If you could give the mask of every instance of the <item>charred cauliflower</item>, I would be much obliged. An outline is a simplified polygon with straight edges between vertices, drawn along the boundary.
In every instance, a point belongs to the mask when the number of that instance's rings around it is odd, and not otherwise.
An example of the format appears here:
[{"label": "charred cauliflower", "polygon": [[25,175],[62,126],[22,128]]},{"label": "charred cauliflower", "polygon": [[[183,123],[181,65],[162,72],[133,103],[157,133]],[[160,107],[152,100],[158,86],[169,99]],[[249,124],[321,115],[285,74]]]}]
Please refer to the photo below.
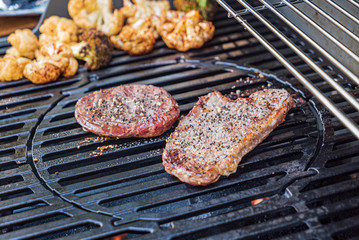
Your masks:
[{"label": "charred cauliflower", "polygon": [[59,42],[53,42],[43,46],[38,50],[36,52],[36,61],[33,61],[25,66],[23,73],[25,77],[35,84],[42,84],[55,81],[59,78],[61,74],[66,77],[75,75],[77,71],[78,67],[78,63],[76,59],[75,59],[69,46],[63,43]]},{"label": "charred cauliflower", "polygon": [[[161,36],[163,40],[169,48],[174,48],[180,51],[188,51],[189,49],[202,47],[204,43],[212,39],[214,32],[215,28],[212,23],[201,19],[202,18],[198,11],[193,10],[185,14],[176,24],[175,22],[171,29],[171,27],[168,28],[167,31],[161,31]],[[163,23],[164,24],[167,18],[163,18]]]},{"label": "charred cauliflower", "polygon": [[19,29],[14,32],[14,33],[10,34],[8,38],[8,42],[17,50],[19,55],[23,57],[26,57],[32,59],[35,57],[35,53],[36,49],[38,49],[39,46],[37,38],[33,32],[31,30],[27,29]]},{"label": "charred cauliflower", "polygon": [[102,32],[95,29],[90,29],[85,31],[79,36],[80,42],[76,44],[71,46],[71,49],[75,57],[76,58],[86,62],[85,65],[88,69],[93,70],[99,69],[100,67],[105,66],[111,61],[112,55],[113,46],[109,38]]},{"label": "charred cauliflower", "polygon": [[176,25],[180,20],[180,19],[184,17],[185,13],[186,12],[179,11],[175,11],[171,10],[162,14],[159,19],[159,23],[156,26],[157,30],[161,36],[164,36],[174,31]]},{"label": "charred cauliflower", "polygon": [[141,55],[149,53],[153,48],[156,41],[155,35],[152,29],[152,23],[150,17],[146,18],[142,18],[133,24],[124,26],[119,35],[111,37],[111,41],[117,49],[122,50],[132,55]]},{"label": "charred cauliflower", "polygon": [[167,12],[170,8],[170,3],[166,0],[151,1],[145,0],[133,0],[133,4],[130,0],[124,0],[124,6],[121,10],[124,15],[127,19],[126,24],[121,31],[119,35],[111,36],[111,41],[117,49],[122,50],[132,55],[141,55],[149,53],[153,48],[156,40],[159,36],[157,29],[159,22],[159,18],[162,12]]},{"label": "charred cauliflower", "polygon": [[169,10],[170,10],[170,5],[168,1],[166,0],[149,1],[147,0],[133,0],[133,4],[130,0],[124,0],[123,2],[124,6],[121,10],[127,19],[127,24],[131,25],[137,21],[141,18],[151,17],[152,16],[156,16],[158,17],[163,13]]},{"label": "charred cauliflower", "polygon": [[65,18],[56,16],[52,16],[48,18],[44,21],[44,23],[40,26],[39,30],[42,34],[39,37],[39,42],[41,46],[49,44],[55,42],[59,42],[67,44],[71,44],[73,42],[77,42],[78,39],[77,34],[78,29],[76,24],[70,19]]},{"label": "charred cauliflower", "polygon": [[12,56],[14,55],[5,55],[4,58],[0,58],[0,81],[9,81],[18,80],[23,78],[23,71],[26,65],[31,62],[31,60],[27,58]]},{"label": "charred cauliflower", "polygon": [[58,67],[59,67],[62,73],[62,75],[66,77],[75,75],[77,71],[78,67],[78,63],[76,59],[74,57],[71,48],[67,45],[63,43],[59,42],[55,43],[51,43],[47,45],[42,46],[36,53],[36,57],[38,61],[40,61],[45,58],[50,59],[51,59],[52,63]]},{"label": "charred cauliflower", "polygon": [[123,25],[124,19],[123,15],[121,11],[117,9],[112,12],[112,0],[70,0],[68,4],[68,10],[70,15],[76,24],[81,28],[86,29],[95,28],[105,33],[106,35],[111,36],[119,33]]},{"label": "charred cauliflower", "polygon": [[42,84],[55,81],[58,79],[61,74],[61,70],[58,66],[54,65],[52,60],[47,58],[43,58],[42,60],[38,61],[34,61],[26,65],[23,72],[24,76],[32,82],[36,84]]},{"label": "charred cauliflower", "polygon": [[[20,52],[14,47],[10,47],[10,48],[6,50],[6,55],[3,57],[8,56],[12,56],[17,58],[21,57]],[[36,50],[35,53],[36,55]]]}]

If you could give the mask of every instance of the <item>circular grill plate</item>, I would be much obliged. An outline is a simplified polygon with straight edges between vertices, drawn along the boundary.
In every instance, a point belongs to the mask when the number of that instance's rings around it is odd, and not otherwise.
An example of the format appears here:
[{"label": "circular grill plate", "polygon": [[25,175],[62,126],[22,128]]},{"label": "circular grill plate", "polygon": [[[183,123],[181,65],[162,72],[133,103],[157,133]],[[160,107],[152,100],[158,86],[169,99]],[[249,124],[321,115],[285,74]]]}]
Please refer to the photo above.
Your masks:
[{"label": "circular grill plate", "polygon": [[98,75],[96,81],[91,81],[81,88],[63,92],[63,98],[45,115],[36,132],[33,142],[33,157],[37,171],[46,184],[63,198],[85,209],[118,217],[124,222],[142,219],[157,221],[165,225],[174,219],[194,219],[210,217],[250,206],[252,200],[283,193],[286,187],[297,179],[313,175],[313,171],[307,170],[319,146],[322,126],[319,120],[319,116],[310,103],[305,103],[301,106],[290,111],[285,121],[268,136],[268,138],[243,158],[237,172],[207,187],[195,187],[181,182],[164,171],[161,158],[166,139],[174,128],[159,137],[144,139],[105,139],[83,130],[74,117],[74,107],[78,99],[96,90],[110,88],[124,83],[151,84],[162,87],[169,91],[180,105],[181,114],[187,114],[201,95],[217,90],[232,98],[245,97],[254,91],[268,87],[283,88],[298,96],[298,91],[289,84],[272,75],[255,69],[242,67],[232,63],[219,62],[180,61],[158,63],[140,66],[126,74],[116,75],[116,67],[108,73],[104,72]]}]

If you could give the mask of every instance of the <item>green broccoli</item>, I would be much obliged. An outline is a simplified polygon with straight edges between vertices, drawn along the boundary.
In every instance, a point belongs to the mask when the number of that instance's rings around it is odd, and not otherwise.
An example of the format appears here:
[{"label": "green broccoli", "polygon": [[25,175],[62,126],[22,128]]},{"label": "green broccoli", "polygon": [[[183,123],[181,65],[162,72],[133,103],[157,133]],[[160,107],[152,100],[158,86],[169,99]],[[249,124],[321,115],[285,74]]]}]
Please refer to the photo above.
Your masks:
[{"label": "green broccoli", "polygon": [[102,32],[95,29],[90,29],[88,30],[84,30],[79,37],[80,42],[71,46],[72,51],[74,55],[74,57],[80,60],[85,61],[85,67],[91,70],[95,70],[100,68],[108,64],[111,60],[112,56],[113,46],[109,38]]}]

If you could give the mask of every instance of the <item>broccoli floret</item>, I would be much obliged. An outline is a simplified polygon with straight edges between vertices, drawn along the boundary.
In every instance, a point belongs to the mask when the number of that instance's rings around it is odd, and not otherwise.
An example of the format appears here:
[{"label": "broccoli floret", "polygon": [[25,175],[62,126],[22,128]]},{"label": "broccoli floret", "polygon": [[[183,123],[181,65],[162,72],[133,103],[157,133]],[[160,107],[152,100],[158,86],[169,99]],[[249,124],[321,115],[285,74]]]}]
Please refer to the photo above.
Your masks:
[{"label": "broccoli floret", "polygon": [[112,56],[113,46],[108,37],[102,32],[95,29],[90,29],[88,30],[84,30],[79,37],[80,42],[71,46],[72,51],[75,57],[80,60],[85,61],[85,67],[91,70],[95,70],[100,68],[108,64],[111,60]]}]

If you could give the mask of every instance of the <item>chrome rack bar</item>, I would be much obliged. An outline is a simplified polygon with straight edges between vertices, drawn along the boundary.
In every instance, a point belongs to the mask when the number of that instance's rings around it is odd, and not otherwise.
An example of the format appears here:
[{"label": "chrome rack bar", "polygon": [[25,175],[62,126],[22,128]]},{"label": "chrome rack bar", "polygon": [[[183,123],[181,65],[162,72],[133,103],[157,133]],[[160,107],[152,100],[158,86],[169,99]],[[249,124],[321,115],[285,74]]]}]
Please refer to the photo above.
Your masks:
[{"label": "chrome rack bar", "polygon": [[304,0],[304,2],[314,9],[314,10],[322,15],[332,23],[348,35],[356,41],[359,42],[359,37],[356,35],[342,24],[324,11],[316,5],[310,1],[306,0]]},{"label": "chrome rack bar", "polygon": [[353,0],[347,0],[354,5],[359,8],[359,3],[358,3]]},{"label": "chrome rack bar", "polygon": [[[284,7],[287,5],[282,1],[279,2],[273,3],[272,2],[272,6],[277,8]],[[244,9],[237,11],[237,14],[241,15],[245,15],[250,13],[251,12],[247,9]],[[255,10],[260,11],[267,9],[267,6],[264,5],[260,6],[254,7]],[[291,3],[294,4],[300,3],[304,1],[305,0],[291,0]],[[229,14],[229,17],[231,17],[233,16]]]},{"label": "chrome rack bar", "polygon": [[311,24],[312,26],[320,32],[326,37],[334,43],[345,52],[355,60],[359,65],[359,56],[357,55],[342,43],[330,34],[323,28],[318,24],[304,14],[293,5],[289,2],[287,0],[283,0],[289,8],[299,15],[301,17]]},{"label": "chrome rack bar", "polygon": [[[283,34],[278,30],[262,16],[258,13],[247,3],[243,0],[238,0],[243,5],[247,8],[260,20],[269,28],[283,41],[299,56],[315,71],[326,81],[340,94],[359,112],[359,103],[356,98],[349,93],[341,86],[312,60],[304,53],[303,53],[301,49],[296,46]],[[355,78],[355,82],[359,85],[359,79]],[[276,9],[271,8],[271,10],[277,13]],[[286,0],[282,0],[287,4],[291,6]],[[283,20],[286,20],[286,23],[290,22],[283,18]],[[268,3],[264,0],[260,0],[263,2]],[[359,56],[357,60],[359,61]],[[269,6],[271,5],[267,5],[267,7]]]},{"label": "chrome rack bar", "polygon": [[331,0],[326,0],[327,4],[328,3],[350,19],[358,24],[359,24],[359,19],[357,18],[353,15],[347,11],[339,5]]},{"label": "chrome rack bar", "polygon": [[317,43],[310,38],[310,37],[297,27],[282,14],[277,11],[273,8],[275,6],[271,6],[268,1],[264,0],[258,0],[260,1],[266,5],[268,9],[269,9],[278,16],[281,20],[287,24],[294,30],[304,39],[308,42],[314,47],[341,71],[345,74],[354,82],[358,85],[359,85],[359,77],[358,77],[347,68],[339,61],[331,55],[323,48]]},{"label": "chrome rack bar", "polygon": [[[327,107],[329,111],[341,121],[343,125],[359,139],[359,129],[357,125],[350,119],[340,110],[336,107],[332,101],[330,100],[321,92],[307,79],[276,49],[262,36],[244,19],[238,14],[223,0],[217,0],[218,3],[230,14],[247,30],[270,52],[273,56],[287,68],[289,72],[311,92],[323,105]],[[242,0],[236,0],[240,3],[254,15],[258,19],[264,24],[275,34],[288,46],[293,50],[299,55],[307,60],[306,62],[313,68],[330,81],[333,80],[321,69],[311,60],[297,47],[277,29],[270,23],[250,5],[246,1]],[[351,101],[354,100],[356,108],[358,103],[354,97],[348,93],[338,84],[340,88],[346,92],[344,95],[347,98]]]}]

